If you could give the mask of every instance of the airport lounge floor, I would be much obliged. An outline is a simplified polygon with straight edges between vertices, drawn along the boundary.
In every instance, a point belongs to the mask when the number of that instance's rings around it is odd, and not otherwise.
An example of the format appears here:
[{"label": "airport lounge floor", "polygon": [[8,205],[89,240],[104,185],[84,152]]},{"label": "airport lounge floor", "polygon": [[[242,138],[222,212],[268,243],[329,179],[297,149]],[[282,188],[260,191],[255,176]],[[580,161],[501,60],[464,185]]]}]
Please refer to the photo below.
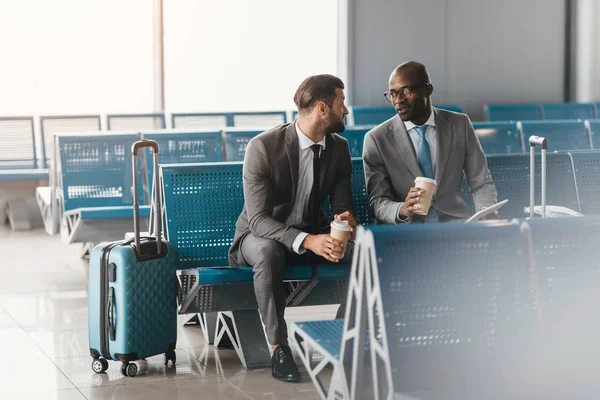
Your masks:
[{"label": "airport lounge floor", "polygon": [[[64,244],[58,236],[49,237],[43,229],[26,232],[12,232],[4,226],[0,226],[0,333],[0,399],[58,399],[63,400],[90,399],[319,399],[317,393],[304,368],[302,384],[287,384],[274,380],[270,375],[270,370],[244,370],[232,349],[217,350],[206,344],[198,326],[179,327],[178,335],[177,364],[175,370],[164,368],[162,356],[147,359],[147,367],[141,364],[138,376],[131,378],[121,376],[120,363],[112,362],[106,374],[95,374],[92,370],[88,347],[87,310],[87,262],[79,258],[80,246]],[[337,306],[290,309],[287,320],[304,320],[327,319],[334,317]]]}]

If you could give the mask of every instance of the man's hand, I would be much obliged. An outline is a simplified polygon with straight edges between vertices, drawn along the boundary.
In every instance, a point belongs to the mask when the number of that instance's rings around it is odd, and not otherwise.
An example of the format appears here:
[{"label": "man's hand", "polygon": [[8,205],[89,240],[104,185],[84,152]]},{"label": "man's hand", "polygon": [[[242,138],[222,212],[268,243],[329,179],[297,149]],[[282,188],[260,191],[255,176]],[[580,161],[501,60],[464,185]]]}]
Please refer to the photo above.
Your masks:
[{"label": "man's hand", "polygon": [[415,205],[420,201],[420,196],[424,193],[423,189],[412,187],[409,192],[404,202],[403,208],[402,206],[399,211],[400,216],[408,218],[412,216],[414,212],[418,210],[418,205]]},{"label": "man's hand", "polygon": [[347,223],[351,228],[351,235],[350,240],[354,240],[355,239],[356,229],[357,223],[354,217],[349,211],[342,212],[344,213],[334,215],[334,220],[346,221]]},{"label": "man's hand", "polygon": [[343,243],[333,238],[329,234],[309,235],[306,236],[301,245],[304,248],[332,262],[337,262],[344,256],[346,248]]}]

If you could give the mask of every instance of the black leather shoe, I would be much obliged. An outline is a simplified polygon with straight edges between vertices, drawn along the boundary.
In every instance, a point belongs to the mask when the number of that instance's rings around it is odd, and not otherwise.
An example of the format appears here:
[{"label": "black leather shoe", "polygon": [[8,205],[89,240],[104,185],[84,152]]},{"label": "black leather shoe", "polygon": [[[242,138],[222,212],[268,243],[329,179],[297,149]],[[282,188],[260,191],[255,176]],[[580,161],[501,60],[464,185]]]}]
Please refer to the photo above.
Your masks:
[{"label": "black leather shoe", "polygon": [[300,382],[301,378],[298,368],[294,361],[290,347],[286,345],[279,345],[274,351],[272,357],[272,376],[276,379],[286,382]]}]

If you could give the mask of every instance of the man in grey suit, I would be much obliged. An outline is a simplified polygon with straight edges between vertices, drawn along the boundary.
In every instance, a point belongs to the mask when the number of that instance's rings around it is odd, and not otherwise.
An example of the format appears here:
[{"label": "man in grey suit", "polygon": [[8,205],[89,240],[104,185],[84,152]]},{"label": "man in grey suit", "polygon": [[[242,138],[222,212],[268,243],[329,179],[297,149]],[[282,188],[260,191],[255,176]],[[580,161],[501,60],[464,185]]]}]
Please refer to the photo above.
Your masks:
[{"label": "man in grey suit", "polygon": [[282,272],[286,264],[349,263],[352,251],[350,242],[347,252],[344,243],[330,237],[329,219],[321,205],[328,196],[335,219],[345,221],[354,230],[356,226],[355,211],[351,185],[352,168],[348,141],[335,133],[345,130],[344,118],[348,111],[344,104],[343,82],[339,78],[329,75],[317,75],[305,79],[297,90],[294,99],[300,115],[295,122],[270,129],[253,138],[248,144],[244,158],[243,181],[245,204],[236,224],[234,240],[229,252],[229,261],[232,266],[249,265],[253,267],[255,294],[268,339],[273,349],[272,374],[276,379],[292,382],[300,381],[300,375],[289,348],[287,328],[284,316],[286,298]]},{"label": "man in grey suit", "polygon": [[[487,161],[468,115],[433,108],[431,101],[433,87],[428,73],[424,65],[416,62],[407,62],[397,67],[390,77],[389,91],[384,94],[397,111],[397,115],[379,125],[367,133],[364,140],[363,159],[370,208],[376,223],[391,224],[418,222],[443,222],[467,218],[471,215],[461,195],[461,183],[463,170],[477,211],[497,203],[497,192],[487,165]],[[426,217],[414,213],[423,190],[414,187],[415,177],[424,177],[435,179],[437,184],[431,206]],[[487,218],[498,218],[498,213],[493,213]]]}]

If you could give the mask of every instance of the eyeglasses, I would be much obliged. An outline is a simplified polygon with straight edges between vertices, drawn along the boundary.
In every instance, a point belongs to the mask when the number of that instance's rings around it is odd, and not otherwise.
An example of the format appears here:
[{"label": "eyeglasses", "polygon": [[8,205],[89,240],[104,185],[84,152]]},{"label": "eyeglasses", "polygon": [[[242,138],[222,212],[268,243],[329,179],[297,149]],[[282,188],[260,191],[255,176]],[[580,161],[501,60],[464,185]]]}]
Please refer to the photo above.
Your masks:
[{"label": "eyeglasses", "polygon": [[384,93],[384,97],[390,102],[391,102],[399,98],[404,99],[410,98],[416,91],[418,87],[428,85],[428,83],[423,83],[425,84],[420,84],[412,86],[407,86],[403,87],[398,91],[391,90]]}]

